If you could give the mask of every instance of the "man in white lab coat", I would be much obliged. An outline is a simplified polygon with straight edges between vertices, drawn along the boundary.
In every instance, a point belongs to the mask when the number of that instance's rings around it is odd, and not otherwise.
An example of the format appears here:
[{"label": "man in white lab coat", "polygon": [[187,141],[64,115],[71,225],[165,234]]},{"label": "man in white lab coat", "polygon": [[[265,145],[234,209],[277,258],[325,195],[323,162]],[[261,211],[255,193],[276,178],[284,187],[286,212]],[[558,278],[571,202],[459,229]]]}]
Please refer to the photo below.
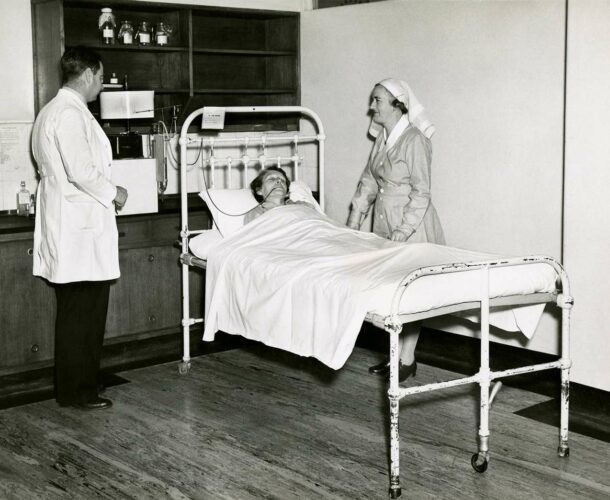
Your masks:
[{"label": "man in white lab coat", "polygon": [[98,54],[87,48],[78,47],[66,50],[61,59],[63,85],[56,97],[43,108],[36,119],[32,134],[32,150],[41,180],[37,192],[37,209],[34,237],[33,274],[49,281],[55,289],[57,300],[57,312],[55,328],[55,379],[56,399],[59,404],[87,409],[102,409],[112,406],[111,400],[99,397],[97,380],[107,313],[110,284],[119,277],[118,240],[115,211],[121,209],[127,200],[127,190],[110,182],[112,156],[110,143],[88,108],[86,103],[96,99],[103,87],[103,65]]}]

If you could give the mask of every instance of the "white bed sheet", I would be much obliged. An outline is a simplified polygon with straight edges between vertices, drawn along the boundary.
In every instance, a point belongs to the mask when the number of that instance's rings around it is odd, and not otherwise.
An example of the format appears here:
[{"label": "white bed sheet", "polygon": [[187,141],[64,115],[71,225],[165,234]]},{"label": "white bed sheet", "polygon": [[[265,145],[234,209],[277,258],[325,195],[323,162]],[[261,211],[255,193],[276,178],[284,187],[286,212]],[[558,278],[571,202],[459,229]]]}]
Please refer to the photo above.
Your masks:
[{"label": "white bed sheet", "polygon": [[[304,356],[313,356],[336,370],[343,365],[351,353],[366,313],[389,314],[391,300],[398,283],[410,272],[422,267],[495,259],[501,256],[424,243],[413,244],[392,242],[372,234],[352,230],[337,224],[327,217],[304,205],[287,205],[266,213],[231,236],[207,247],[206,308],[204,340],[211,341],[218,330],[239,335]],[[409,286],[401,301],[400,313],[420,312],[456,303],[480,300],[480,278],[478,273],[454,273],[420,278]],[[525,266],[493,269],[490,274],[490,297],[555,291],[555,270],[547,264],[538,263]],[[520,330],[531,337],[545,305],[536,305],[491,312],[490,323],[508,330]]]}]

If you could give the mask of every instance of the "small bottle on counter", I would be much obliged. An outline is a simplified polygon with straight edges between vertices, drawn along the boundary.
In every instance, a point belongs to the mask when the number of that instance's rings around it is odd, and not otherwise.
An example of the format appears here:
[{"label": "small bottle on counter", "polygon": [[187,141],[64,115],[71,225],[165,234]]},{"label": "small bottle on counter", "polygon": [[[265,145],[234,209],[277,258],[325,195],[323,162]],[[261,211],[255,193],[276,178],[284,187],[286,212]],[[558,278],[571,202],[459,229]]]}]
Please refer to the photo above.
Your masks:
[{"label": "small bottle on counter", "polygon": [[26,187],[25,181],[21,181],[19,190],[17,194],[17,214],[21,216],[27,216],[29,212],[30,197],[30,193]]},{"label": "small bottle on counter", "polygon": [[118,79],[116,75],[117,74],[113,72],[110,78],[110,84],[118,84]]},{"label": "small bottle on counter", "polygon": [[33,193],[30,197],[30,200],[28,212],[29,216],[33,217],[35,216],[36,206],[36,201],[35,196]]}]

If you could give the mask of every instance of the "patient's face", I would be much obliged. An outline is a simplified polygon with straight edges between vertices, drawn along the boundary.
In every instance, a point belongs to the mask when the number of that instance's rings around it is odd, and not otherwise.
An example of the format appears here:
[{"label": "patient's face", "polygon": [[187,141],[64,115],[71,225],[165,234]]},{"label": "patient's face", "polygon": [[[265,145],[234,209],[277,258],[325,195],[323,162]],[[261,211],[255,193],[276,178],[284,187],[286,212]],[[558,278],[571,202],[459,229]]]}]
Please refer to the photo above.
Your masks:
[{"label": "patient's face", "polygon": [[279,200],[283,201],[287,194],[287,182],[285,177],[281,172],[270,170],[265,172],[261,187],[258,192],[262,197],[268,200],[271,199],[278,201]]}]

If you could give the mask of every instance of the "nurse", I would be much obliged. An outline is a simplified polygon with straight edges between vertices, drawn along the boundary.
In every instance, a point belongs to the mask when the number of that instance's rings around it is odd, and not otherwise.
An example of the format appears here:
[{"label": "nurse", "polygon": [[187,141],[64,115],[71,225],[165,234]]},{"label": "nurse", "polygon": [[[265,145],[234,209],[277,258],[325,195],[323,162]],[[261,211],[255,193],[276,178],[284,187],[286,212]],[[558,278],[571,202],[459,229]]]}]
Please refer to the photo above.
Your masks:
[{"label": "nurse", "polygon": [[61,58],[63,85],[56,96],[39,113],[32,131],[32,152],[37,164],[40,182],[37,192],[37,210],[35,223],[33,257],[33,274],[42,277],[53,285],[57,300],[57,312],[55,326],[55,380],[56,400],[61,405],[91,410],[109,408],[113,402],[99,396],[97,379],[107,314],[110,284],[119,277],[118,238],[115,210],[121,210],[127,199],[127,190],[110,182],[112,155],[109,140],[87,107],[87,102],[94,101],[102,89],[104,70],[99,55],[87,48],[75,47],[67,50]]},{"label": "nurse", "polygon": [[[405,81],[390,78],[383,80],[375,85],[372,92],[370,109],[372,120],[369,132],[376,139],[369,158],[351,203],[351,208],[347,223],[350,228],[359,229],[369,211],[373,206],[373,232],[392,241],[414,243],[424,242],[446,244],[439,218],[431,200],[430,186],[432,147],[430,139],[436,129],[427,117],[425,111]],[[401,357],[399,378],[402,382],[411,375],[415,375],[417,367],[414,356],[421,325],[413,323],[405,326],[401,336]],[[369,372],[385,375],[389,374],[389,358],[369,368]]]}]

